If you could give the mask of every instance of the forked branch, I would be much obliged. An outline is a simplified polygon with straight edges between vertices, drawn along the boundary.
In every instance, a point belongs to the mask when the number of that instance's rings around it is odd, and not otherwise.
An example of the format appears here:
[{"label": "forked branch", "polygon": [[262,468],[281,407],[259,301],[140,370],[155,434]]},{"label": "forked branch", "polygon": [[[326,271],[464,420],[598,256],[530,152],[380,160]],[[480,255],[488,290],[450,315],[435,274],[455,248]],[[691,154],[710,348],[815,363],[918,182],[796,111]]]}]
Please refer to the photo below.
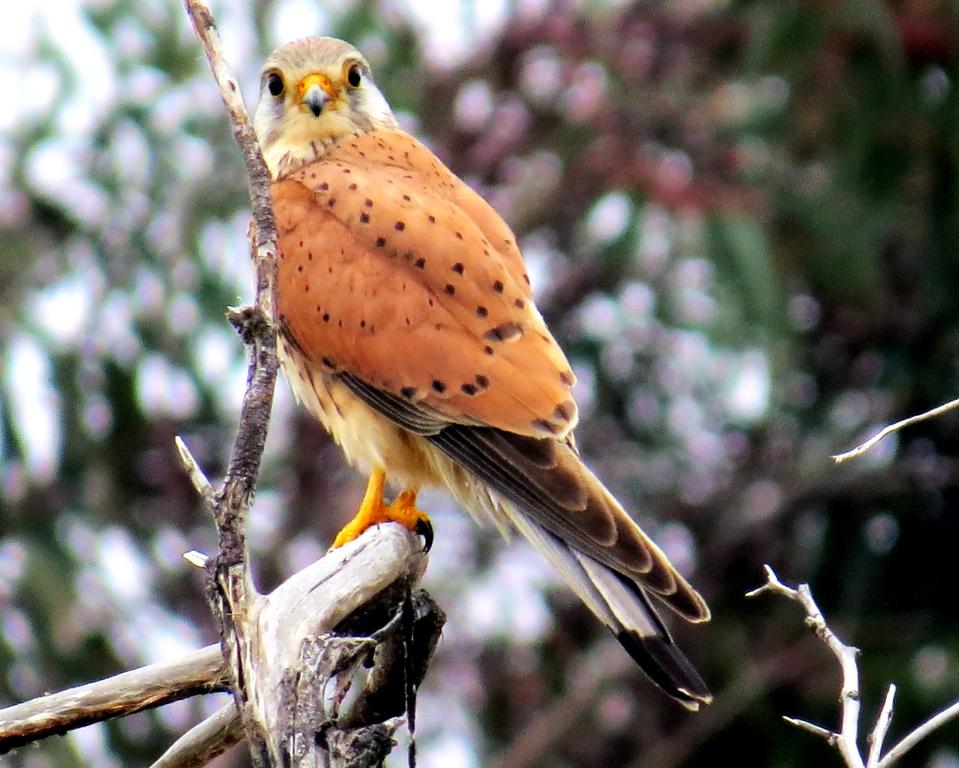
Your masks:
[{"label": "forked branch", "polygon": [[767,582],[760,587],[748,593],[746,597],[754,597],[768,592],[780,595],[800,604],[806,613],[806,622],[827,646],[839,663],[842,675],[842,686],[840,694],[840,728],[837,732],[797,718],[783,717],[787,722],[823,738],[838,751],[848,768],[891,768],[899,758],[936,729],[959,715],[959,701],[928,720],[902,739],[882,756],[883,743],[892,720],[896,685],[889,686],[874,727],[867,739],[869,747],[867,756],[863,758],[858,742],[858,734],[861,696],[858,663],[859,650],[847,645],[830,629],[807,584],[801,584],[795,589],[782,583],[771,567],[767,565],[765,571]]}]

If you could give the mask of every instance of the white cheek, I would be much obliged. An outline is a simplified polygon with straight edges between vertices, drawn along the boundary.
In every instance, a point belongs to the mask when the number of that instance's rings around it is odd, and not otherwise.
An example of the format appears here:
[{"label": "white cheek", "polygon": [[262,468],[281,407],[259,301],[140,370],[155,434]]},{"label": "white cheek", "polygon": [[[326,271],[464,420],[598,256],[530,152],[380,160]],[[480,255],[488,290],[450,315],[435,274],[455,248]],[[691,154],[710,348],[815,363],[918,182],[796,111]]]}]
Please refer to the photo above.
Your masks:
[{"label": "white cheek", "polygon": [[367,114],[375,116],[380,122],[395,123],[395,119],[389,104],[375,85],[370,85],[363,92],[364,110]]},{"label": "white cheek", "polygon": [[253,126],[259,143],[263,147],[275,141],[283,110],[283,103],[263,93],[254,114]]}]

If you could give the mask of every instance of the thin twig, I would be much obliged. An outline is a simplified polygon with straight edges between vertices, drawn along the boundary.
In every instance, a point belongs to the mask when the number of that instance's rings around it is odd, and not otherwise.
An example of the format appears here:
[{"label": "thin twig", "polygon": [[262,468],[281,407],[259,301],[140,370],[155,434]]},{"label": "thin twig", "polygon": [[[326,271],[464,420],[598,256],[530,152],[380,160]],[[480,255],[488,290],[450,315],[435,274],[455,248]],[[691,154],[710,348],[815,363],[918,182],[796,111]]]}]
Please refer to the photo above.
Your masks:
[{"label": "thin twig", "polygon": [[175,436],[174,441],[182,465],[198,494],[208,507],[212,508],[215,498],[214,488],[180,436]]},{"label": "thin twig", "polygon": [[754,597],[766,592],[771,592],[782,595],[800,604],[806,612],[806,622],[827,646],[839,662],[842,674],[842,689],[840,694],[841,724],[839,734],[803,721],[788,719],[791,723],[822,736],[835,745],[849,768],[865,768],[857,743],[860,706],[859,673],[857,663],[858,649],[844,644],[828,626],[807,585],[803,584],[794,589],[783,584],[770,566],[765,565],[766,584],[748,593],[746,597]]},{"label": "thin twig", "polygon": [[150,768],[200,768],[243,739],[243,729],[241,719],[236,709],[235,704],[231,701],[211,716],[189,730],[173,743],[170,747]]},{"label": "thin twig", "polygon": [[277,243],[270,188],[271,179],[241,95],[238,83],[224,58],[218,32],[211,11],[202,0],[185,0],[186,9],[201,42],[228,113],[234,137],[242,152],[247,173],[252,217],[257,278],[256,303],[264,317],[272,319],[275,295]]},{"label": "thin twig", "polygon": [[256,766],[271,764],[266,754],[267,735],[247,704],[251,695],[250,664],[256,656],[255,639],[251,637],[252,613],[258,597],[249,572],[244,523],[254,494],[268,427],[278,366],[274,318],[277,242],[270,190],[270,176],[261,153],[236,80],[225,61],[212,12],[202,0],[185,0],[186,10],[203,47],[228,112],[234,137],[241,149],[247,172],[252,219],[251,246],[256,276],[256,306],[231,312],[230,320],[237,326],[250,350],[248,377],[237,431],[223,486],[215,495],[213,510],[218,532],[219,552],[210,564],[207,597],[219,628],[224,658],[228,661],[232,689]]},{"label": "thin twig", "polygon": [[912,416],[887,426],[869,439],[848,451],[831,457],[837,464],[858,456],[866,452],[887,436],[904,428],[940,415],[959,407],[959,397],[925,412],[917,415]]},{"label": "thin twig", "polygon": [[959,700],[927,720],[911,732],[894,746],[877,764],[877,768],[889,768],[901,757],[932,732],[943,725],[959,716]]},{"label": "thin twig", "polygon": [[869,750],[866,763],[867,768],[874,768],[878,765],[884,740],[892,720],[896,687],[893,683],[888,688],[874,728],[869,737]]},{"label": "thin twig", "polygon": [[208,565],[210,560],[209,556],[196,550],[190,550],[182,555],[183,559],[191,565],[204,570]]},{"label": "thin twig", "polygon": [[219,646],[211,645],[175,661],[151,665],[119,674],[110,678],[34,699],[0,711],[0,754],[35,740],[93,723],[155,707],[196,695],[226,690],[227,678]]},{"label": "thin twig", "polygon": [[802,730],[805,730],[813,734],[822,738],[832,745],[835,744],[839,736],[836,732],[830,730],[823,727],[804,720],[787,716],[781,716],[784,721]]}]

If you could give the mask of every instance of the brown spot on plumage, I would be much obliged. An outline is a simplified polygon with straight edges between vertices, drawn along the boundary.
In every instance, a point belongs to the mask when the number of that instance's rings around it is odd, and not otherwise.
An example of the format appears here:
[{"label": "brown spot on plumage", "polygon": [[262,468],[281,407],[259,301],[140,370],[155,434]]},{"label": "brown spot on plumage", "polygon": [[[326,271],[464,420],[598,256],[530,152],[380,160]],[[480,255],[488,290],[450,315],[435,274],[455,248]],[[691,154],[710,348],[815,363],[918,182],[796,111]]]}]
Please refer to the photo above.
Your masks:
[{"label": "brown spot on plumage", "polygon": [[504,290],[504,283],[500,280],[495,280],[492,285],[492,289],[496,292],[501,294]]},{"label": "brown spot on plumage", "polygon": [[404,398],[412,400],[417,392],[417,388],[413,386],[407,386],[401,388],[400,393]]},{"label": "brown spot on plumage", "polygon": [[367,223],[371,220],[368,214],[364,212],[364,213],[361,214],[359,218],[362,223]]},{"label": "brown spot on plumage", "polygon": [[431,383],[432,389],[438,393],[443,393],[446,389],[446,385],[440,380],[434,379]]},{"label": "brown spot on plumage", "polygon": [[476,312],[477,316],[482,317],[488,317],[488,309],[484,306],[480,305],[476,307]]},{"label": "brown spot on plumage", "polygon": [[406,224],[402,221],[397,221],[394,226],[394,227],[397,231],[401,231],[405,230]]},{"label": "brown spot on plumage", "polygon": [[451,269],[455,272],[461,275],[464,273],[464,265],[460,262],[458,262],[453,265]]}]

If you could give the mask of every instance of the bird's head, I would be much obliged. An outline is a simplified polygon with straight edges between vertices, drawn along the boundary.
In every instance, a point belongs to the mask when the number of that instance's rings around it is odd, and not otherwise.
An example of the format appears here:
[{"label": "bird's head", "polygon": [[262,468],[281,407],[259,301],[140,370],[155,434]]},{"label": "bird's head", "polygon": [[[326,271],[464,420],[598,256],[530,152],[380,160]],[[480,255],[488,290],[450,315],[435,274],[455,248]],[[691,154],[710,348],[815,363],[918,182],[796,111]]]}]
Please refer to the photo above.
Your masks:
[{"label": "bird's head", "polygon": [[325,37],[308,37],[281,46],[270,55],[262,70],[259,101],[254,118],[254,127],[268,166],[273,175],[316,157],[316,147],[343,136],[384,128],[396,128],[397,124],[389,106],[373,81],[368,61],[351,45],[338,39]]}]

